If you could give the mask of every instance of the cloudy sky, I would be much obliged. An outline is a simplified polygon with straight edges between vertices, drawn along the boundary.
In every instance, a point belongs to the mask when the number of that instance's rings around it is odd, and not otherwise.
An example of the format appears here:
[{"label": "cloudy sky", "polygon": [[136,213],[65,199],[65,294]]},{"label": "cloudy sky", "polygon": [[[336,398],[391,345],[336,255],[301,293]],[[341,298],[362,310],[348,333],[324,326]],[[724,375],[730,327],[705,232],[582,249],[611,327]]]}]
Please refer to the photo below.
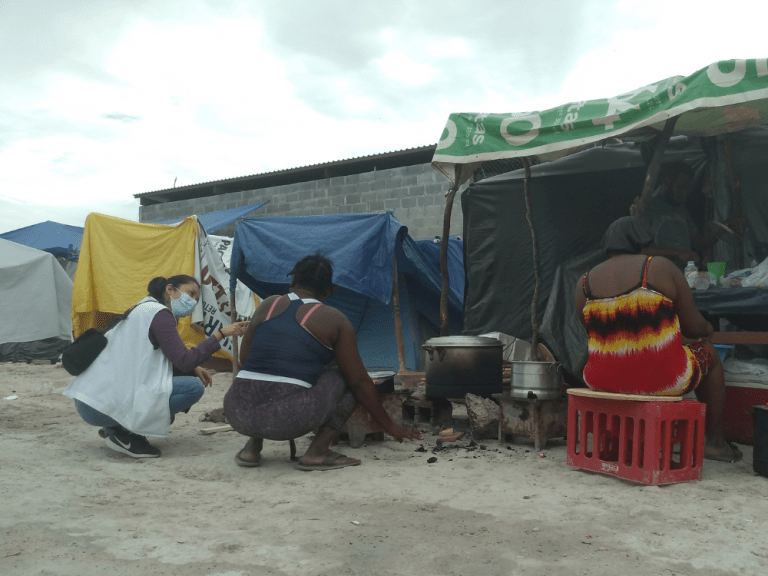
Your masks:
[{"label": "cloudy sky", "polygon": [[385,2],[358,0],[0,0],[0,233],[46,220],[82,226],[88,212],[98,212],[138,220],[138,202],[132,194],[185,185],[437,143],[450,112],[513,112],[545,109],[572,101],[613,96],[660,79],[689,74],[720,59],[768,57],[765,30],[768,2],[764,0],[506,0],[390,0]]}]

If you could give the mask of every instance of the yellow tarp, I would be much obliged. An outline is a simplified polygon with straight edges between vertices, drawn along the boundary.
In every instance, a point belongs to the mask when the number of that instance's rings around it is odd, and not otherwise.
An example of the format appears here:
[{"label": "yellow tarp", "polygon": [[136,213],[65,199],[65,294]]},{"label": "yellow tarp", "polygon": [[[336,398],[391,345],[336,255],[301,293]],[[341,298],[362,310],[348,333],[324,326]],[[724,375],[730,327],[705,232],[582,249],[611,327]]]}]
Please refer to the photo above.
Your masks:
[{"label": "yellow tarp", "polygon": [[[143,224],[91,212],[86,220],[78,265],[74,281],[72,305],[73,332],[76,337],[90,327],[102,328],[116,315],[121,314],[147,295],[147,286],[150,280],[157,276],[169,277],[178,274],[195,275],[195,249],[198,227],[197,219],[191,217],[176,226]],[[178,323],[179,333],[187,346],[192,347],[204,340],[204,333],[191,325],[191,318],[181,318]],[[228,354],[218,351],[216,357],[231,358]]]}]

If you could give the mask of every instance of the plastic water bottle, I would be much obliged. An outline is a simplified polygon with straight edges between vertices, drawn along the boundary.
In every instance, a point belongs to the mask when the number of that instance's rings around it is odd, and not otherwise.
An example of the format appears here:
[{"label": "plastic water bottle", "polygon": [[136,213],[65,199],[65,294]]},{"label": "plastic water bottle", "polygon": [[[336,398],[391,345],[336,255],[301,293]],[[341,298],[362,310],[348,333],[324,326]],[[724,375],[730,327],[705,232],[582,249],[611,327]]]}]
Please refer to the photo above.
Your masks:
[{"label": "plastic water bottle", "polygon": [[684,270],[684,275],[687,281],[688,285],[692,288],[694,287],[694,283],[698,274],[698,270],[694,262],[695,261],[688,261],[686,266]]}]

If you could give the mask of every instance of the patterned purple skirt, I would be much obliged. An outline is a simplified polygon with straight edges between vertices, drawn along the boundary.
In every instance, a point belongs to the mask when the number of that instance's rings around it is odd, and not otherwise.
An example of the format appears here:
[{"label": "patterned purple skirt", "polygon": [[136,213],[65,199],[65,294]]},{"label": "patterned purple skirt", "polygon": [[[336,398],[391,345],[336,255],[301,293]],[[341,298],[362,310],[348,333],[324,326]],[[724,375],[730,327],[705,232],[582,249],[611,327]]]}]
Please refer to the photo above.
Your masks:
[{"label": "patterned purple skirt", "polygon": [[312,388],[305,388],[294,384],[259,380],[236,378],[224,399],[224,411],[232,428],[241,434],[251,437],[282,441],[297,438],[323,426],[339,430],[354,411],[357,403],[340,372],[335,368],[324,370]]}]

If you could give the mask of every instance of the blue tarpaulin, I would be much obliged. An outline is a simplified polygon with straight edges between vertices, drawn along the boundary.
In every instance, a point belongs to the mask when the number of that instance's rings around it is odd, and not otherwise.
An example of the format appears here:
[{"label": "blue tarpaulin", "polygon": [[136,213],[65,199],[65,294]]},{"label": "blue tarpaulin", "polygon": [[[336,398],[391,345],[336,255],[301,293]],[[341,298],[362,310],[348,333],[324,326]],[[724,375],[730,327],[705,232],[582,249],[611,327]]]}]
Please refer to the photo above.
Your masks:
[{"label": "blue tarpaulin", "polygon": [[[447,256],[448,273],[450,290],[455,292],[463,303],[464,298],[465,278],[463,248],[463,239],[456,237],[449,237]],[[433,265],[439,270],[440,266],[439,260],[441,243],[441,240],[417,240],[416,243]]]},{"label": "blue tarpaulin", "polygon": [[0,238],[40,250],[47,251],[57,257],[63,257],[70,260],[77,260],[80,247],[82,240],[84,228],[80,227],[62,224],[50,221],[46,221],[41,223],[0,234]]},{"label": "blue tarpaulin", "polygon": [[[203,227],[206,233],[212,234],[225,227],[238,221],[266,204],[266,202],[261,202],[248,205],[214,212],[206,214],[197,215],[197,219]],[[185,219],[187,217],[181,217],[149,222],[147,223],[158,224],[175,224]]]},{"label": "blue tarpaulin", "polygon": [[[306,256],[319,252],[333,261],[333,282],[340,287],[325,303],[341,310],[355,326],[361,355],[368,368],[399,369],[392,300],[395,255],[397,259],[400,307],[407,366],[409,370],[418,370],[420,362],[420,345],[428,338],[439,334],[440,270],[425,255],[407,233],[407,228],[392,215],[379,214],[282,217],[247,219],[240,222],[236,228],[232,251],[230,289],[234,289],[235,279],[239,280],[262,298],[287,292],[290,280],[288,275],[296,262]],[[462,318],[462,298],[452,289],[449,294],[449,313],[451,333],[460,333]]]}]

